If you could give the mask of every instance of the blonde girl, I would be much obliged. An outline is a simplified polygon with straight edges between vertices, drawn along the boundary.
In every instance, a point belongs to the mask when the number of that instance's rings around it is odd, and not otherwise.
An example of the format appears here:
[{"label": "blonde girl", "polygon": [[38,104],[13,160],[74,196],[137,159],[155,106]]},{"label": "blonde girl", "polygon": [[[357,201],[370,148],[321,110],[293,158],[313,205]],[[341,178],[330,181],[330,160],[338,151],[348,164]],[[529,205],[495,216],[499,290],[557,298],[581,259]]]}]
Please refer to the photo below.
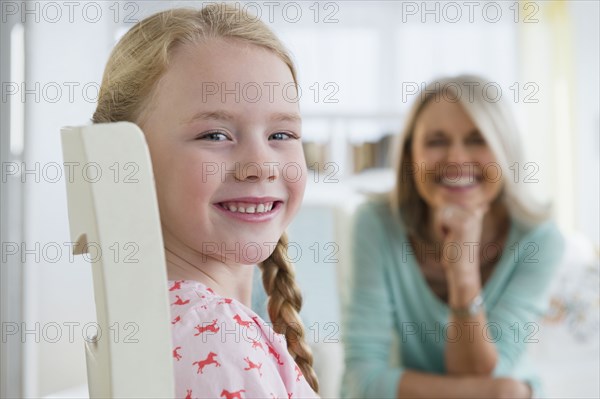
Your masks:
[{"label": "blonde girl", "polygon": [[[200,9],[173,9],[149,16],[128,31],[113,50],[105,70],[93,123],[131,121],[142,127],[149,147],[155,178],[166,256],[173,329],[173,354],[177,397],[278,398],[315,397],[318,386],[300,317],[301,293],[294,280],[294,271],[286,256],[287,240],[284,231],[299,208],[305,187],[306,172],[301,143],[301,122],[298,105],[293,93],[297,86],[296,73],[290,56],[274,34],[257,18],[230,6],[216,4]],[[269,297],[268,310],[272,328],[250,309],[253,264],[260,264],[265,290]]]}]

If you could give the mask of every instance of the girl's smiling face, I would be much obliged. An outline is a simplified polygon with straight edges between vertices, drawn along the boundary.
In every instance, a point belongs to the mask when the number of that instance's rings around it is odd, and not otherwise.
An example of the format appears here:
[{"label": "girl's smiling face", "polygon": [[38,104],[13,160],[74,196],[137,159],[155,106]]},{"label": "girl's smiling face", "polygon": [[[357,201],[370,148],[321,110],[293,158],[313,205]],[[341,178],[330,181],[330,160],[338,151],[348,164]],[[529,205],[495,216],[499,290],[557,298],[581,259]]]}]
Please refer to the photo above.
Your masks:
[{"label": "girl's smiling face", "polygon": [[267,258],[300,206],[306,182],[306,168],[301,142],[301,122],[292,73],[287,65],[271,51],[237,40],[209,39],[201,43],[180,45],[173,51],[169,66],[156,87],[149,105],[142,114],[141,125],[145,133],[152,159],[165,246],[191,252],[202,257],[204,263],[210,259],[230,264],[255,264]]}]

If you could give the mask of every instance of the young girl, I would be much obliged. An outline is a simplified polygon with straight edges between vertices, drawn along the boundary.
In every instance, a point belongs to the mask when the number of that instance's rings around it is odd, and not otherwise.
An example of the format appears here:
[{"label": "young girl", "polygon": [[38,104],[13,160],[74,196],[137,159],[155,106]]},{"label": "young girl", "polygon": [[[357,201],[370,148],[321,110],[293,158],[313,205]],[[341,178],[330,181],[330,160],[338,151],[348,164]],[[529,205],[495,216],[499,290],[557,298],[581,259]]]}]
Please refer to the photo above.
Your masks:
[{"label": "young girl", "polygon": [[[122,38],[112,53],[104,74],[94,122],[133,121],[145,132],[153,164],[166,256],[173,329],[173,355],[177,397],[270,398],[315,397],[318,386],[300,318],[301,294],[294,281],[294,271],[286,257],[287,241],[284,231],[299,208],[305,185],[306,172],[301,143],[301,123],[296,95],[297,82],[293,63],[283,46],[268,28],[254,17],[228,6],[212,5],[199,10],[179,9],[158,13],[138,23]],[[258,263],[262,271],[272,328],[250,309],[253,265]]]}]

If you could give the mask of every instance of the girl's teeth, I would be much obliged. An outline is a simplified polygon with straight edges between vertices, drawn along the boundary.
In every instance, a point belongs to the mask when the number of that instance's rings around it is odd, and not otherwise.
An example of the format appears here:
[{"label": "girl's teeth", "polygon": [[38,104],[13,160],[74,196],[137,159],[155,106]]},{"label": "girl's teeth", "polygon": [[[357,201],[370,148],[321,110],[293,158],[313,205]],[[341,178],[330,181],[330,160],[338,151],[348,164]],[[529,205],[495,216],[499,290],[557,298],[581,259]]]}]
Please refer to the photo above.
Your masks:
[{"label": "girl's teeth", "polygon": [[273,201],[268,203],[260,204],[249,204],[244,206],[239,203],[223,204],[224,208],[232,212],[247,213],[251,214],[258,213],[263,213],[271,211],[273,207]]}]

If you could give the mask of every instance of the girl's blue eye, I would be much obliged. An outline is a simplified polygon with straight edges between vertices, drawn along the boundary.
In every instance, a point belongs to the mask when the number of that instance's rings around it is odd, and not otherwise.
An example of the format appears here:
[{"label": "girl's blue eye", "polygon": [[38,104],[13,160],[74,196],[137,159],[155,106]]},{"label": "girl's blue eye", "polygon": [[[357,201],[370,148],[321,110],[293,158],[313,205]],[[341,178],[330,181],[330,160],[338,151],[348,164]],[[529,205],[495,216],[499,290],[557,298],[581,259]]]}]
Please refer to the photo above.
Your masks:
[{"label": "girl's blue eye", "polygon": [[294,138],[291,134],[283,132],[279,132],[272,134],[270,137],[270,139],[275,140],[286,140]]},{"label": "girl's blue eye", "polygon": [[224,133],[220,132],[210,132],[197,138],[198,140],[215,141],[224,141],[228,140],[228,138]]}]

